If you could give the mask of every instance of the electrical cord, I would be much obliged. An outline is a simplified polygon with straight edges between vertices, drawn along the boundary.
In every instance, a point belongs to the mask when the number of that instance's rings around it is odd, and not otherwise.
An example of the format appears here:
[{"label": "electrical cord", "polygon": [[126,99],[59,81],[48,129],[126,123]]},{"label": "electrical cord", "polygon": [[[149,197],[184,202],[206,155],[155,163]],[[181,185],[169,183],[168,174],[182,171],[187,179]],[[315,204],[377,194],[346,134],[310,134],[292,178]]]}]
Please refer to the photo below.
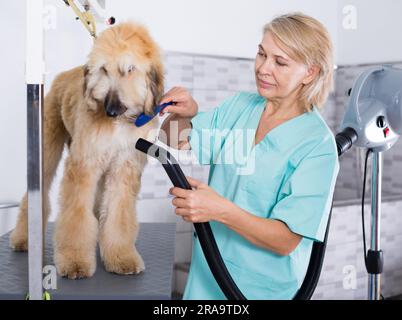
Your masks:
[{"label": "electrical cord", "polygon": [[[364,209],[366,181],[367,166],[368,160],[368,156],[372,153],[372,149],[368,149],[366,153],[365,160],[363,178],[362,198],[362,224],[363,240],[364,258],[366,270],[368,269],[367,266],[367,250],[366,246],[365,227],[365,214]],[[380,296],[381,300],[385,300],[385,298],[381,293]]]},{"label": "electrical cord", "polygon": [[368,159],[369,154],[373,151],[369,148],[366,153],[365,160],[363,178],[362,198],[362,204],[361,202],[362,210],[362,222],[363,242],[364,256],[365,266],[367,270],[367,252],[366,245],[365,226],[365,219],[364,204],[365,200],[366,184],[367,167]]}]

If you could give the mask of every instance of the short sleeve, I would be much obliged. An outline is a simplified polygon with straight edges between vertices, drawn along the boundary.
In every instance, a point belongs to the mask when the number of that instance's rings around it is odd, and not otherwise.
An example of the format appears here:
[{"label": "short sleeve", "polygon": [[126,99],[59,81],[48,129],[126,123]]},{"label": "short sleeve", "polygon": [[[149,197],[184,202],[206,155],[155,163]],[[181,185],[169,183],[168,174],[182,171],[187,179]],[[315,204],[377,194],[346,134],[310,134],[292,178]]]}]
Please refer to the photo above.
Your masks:
[{"label": "short sleeve", "polygon": [[226,99],[220,106],[206,112],[199,112],[191,121],[192,127],[189,138],[189,142],[192,150],[200,164],[205,165],[211,165],[215,156],[219,152],[220,145],[214,143],[216,135],[221,135],[225,133],[220,130],[223,128],[224,115],[233,104],[238,95]]},{"label": "short sleeve", "polygon": [[332,204],[332,199],[337,177],[339,170],[339,162],[334,140],[332,134],[328,134],[326,138],[321,140],[317,146],[305,157],[299,163],[293,173],[281,189],[285,190],[285,196],[275,204],[268,218],[279,220],[285,223],[291,231],[305,237],[313,240],[322,242],[324,238],[329,215]]}]

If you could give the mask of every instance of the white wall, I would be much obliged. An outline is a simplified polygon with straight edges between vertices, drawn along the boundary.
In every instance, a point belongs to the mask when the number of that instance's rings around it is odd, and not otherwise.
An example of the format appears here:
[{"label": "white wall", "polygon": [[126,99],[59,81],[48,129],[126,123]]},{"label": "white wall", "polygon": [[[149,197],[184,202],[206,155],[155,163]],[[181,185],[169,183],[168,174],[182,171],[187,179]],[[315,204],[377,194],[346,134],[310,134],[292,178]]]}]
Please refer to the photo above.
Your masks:
[{"label": "white wall", "polygon": [[146,1],[140,0],[115,0],[107,2],[107,9],[119,19],[133,19],[147,25],[156,39],[163,49],[171,51],[254,58],[256,53],[258,43],[261,39],[263,25],[276,15],[298,10],[316,17],[324,23],[332,34],[334,43],[337,41],[337,0],[305,0],[301,1],[289,0],[190,0],[150,0]]},{"label": "white wall", "polygon": [[[0,11],[3,17],[0,20],[1,39],[3,44],[0,50],[0,70],[2,70],[2,76],[0,82],[0,92],[1,96],[0,111],[0,202],[17,201],[25,188],[26,174],[26,92],[24,84],[24,73],[25,41],[24,37],[25,11],[21,11],[22,7],[22,1],[0,1]],[[0,210],[0,234],[11,227],[14,223],[17,209],[8,209],[6,210]]]},{"label": "white wall", "polygon": [[[260,40],[262,26],[276,15],[293,11],[301,11],[318,19],[325,25],[331,34],[335,49],[335,62],[340,65],[402,60],[402,43],[400,35],[402,28],[402,0],[305,0],[301,1],[291,0],[218,0],[172,0],[168,1],[160,0],[115,0],[107,2],[108,10],[120,19],[133,19],[142,22],[148,26],[163,49],[171,51],[198,53],[251,58],[255,56],[256,45]],[[345,7],[350,5],[354,6],[356,11],[356,28],[348,29],[349,10],[343,11]]]},{"label": "white wall", "polygon": [[[373,0],[339,0],[339,6],[340,20],[338,24],[338,64],[356,64],[390,62],[402,61],[402,40],[401,36],[402,26],[402,1],[398,0],[383,0],[379,1]],[[354,6],[356,14],[356,28],[352,29],[344,28],[344,19],[348,17],[342,14],[342,9],[348,5]]]}]

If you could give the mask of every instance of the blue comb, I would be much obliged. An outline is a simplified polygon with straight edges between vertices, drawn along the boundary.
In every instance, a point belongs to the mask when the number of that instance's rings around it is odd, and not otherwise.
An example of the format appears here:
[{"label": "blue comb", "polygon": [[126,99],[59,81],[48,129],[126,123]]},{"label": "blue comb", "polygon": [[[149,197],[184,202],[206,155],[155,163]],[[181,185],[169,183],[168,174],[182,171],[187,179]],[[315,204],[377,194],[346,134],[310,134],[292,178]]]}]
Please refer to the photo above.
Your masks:
[{"label": "blue comb", "polygon": [[135,125],[138,127],[140,127],[144,125],[150,121],[166,107],[173,104],[173,101],[158,105],[156,108],[153,115],[147,115],[143,113],[139,115],[135,121]]}]

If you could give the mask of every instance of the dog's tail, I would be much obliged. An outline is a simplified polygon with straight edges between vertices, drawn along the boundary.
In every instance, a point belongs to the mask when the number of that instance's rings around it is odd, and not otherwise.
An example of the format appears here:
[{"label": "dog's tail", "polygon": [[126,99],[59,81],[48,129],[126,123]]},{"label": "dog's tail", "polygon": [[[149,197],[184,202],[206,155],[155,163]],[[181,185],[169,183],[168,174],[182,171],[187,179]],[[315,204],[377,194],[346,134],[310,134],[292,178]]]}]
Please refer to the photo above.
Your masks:
[{"label": "dog's tail", "polygon": [[68,139],[69,135],[62,120],[61,107],[58,97],[55,90],[51,90],[45,98],[44,109],[44,116],[43,135],[44,139],[43,144],[43,186],[44,192],[48,193],[53,180],[64,149],[64,146]]}]

